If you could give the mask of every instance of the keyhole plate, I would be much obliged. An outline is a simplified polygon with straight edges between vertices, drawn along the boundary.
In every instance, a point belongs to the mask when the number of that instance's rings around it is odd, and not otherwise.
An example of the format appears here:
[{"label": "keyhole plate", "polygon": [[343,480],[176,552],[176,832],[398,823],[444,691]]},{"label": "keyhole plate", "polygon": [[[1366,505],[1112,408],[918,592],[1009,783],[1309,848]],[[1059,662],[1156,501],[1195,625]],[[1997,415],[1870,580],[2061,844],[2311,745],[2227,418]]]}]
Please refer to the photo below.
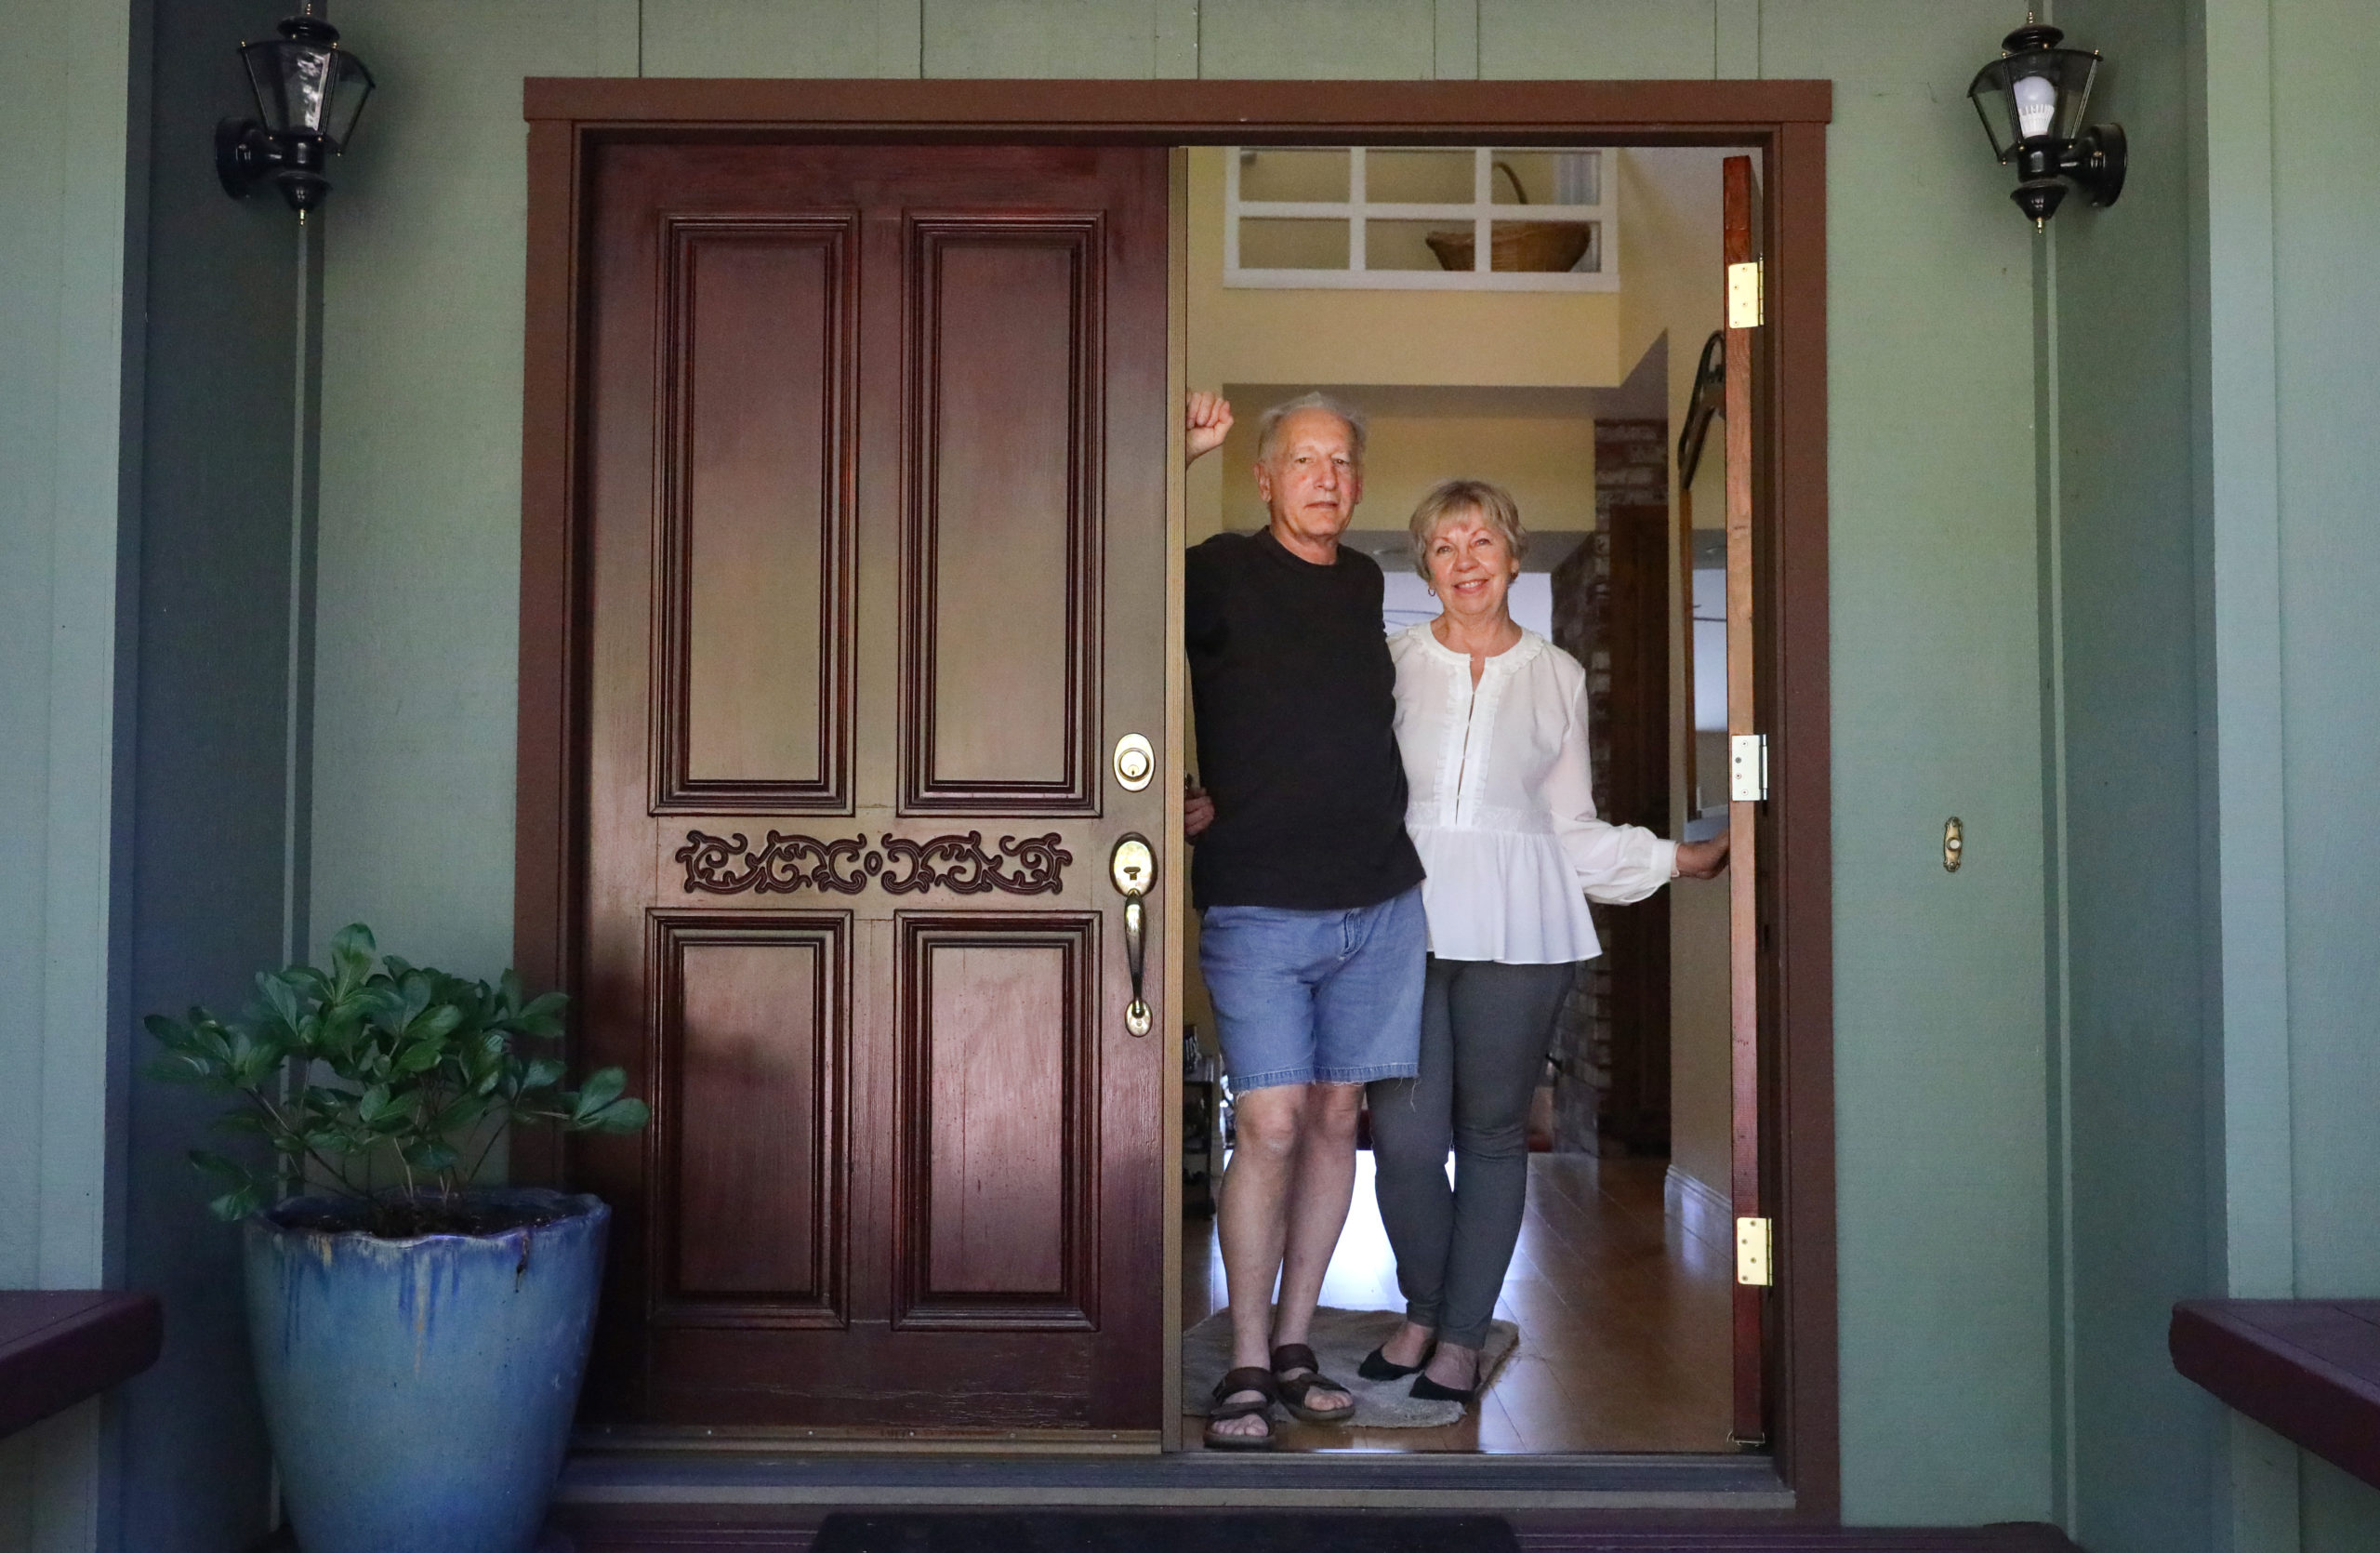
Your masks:
[{"label": "keyhole plate", "polygon": [[1153,882],[1155,871],[1155,856],[1147,842],[1136,833],[1120,839],[1111,855],[1111,878],[1118,892],[1129,896],[1145,896]]}]

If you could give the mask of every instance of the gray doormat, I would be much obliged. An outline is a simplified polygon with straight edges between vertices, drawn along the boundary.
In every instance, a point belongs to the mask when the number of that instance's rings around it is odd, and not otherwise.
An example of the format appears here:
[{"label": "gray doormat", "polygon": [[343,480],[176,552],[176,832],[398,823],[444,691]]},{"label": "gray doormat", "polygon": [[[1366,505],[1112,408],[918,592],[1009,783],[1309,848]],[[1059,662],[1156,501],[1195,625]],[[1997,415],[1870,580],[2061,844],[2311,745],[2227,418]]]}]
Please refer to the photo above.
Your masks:
[{"label": "gray doormat", "polygon": [[1486,1516],[1212,1512],[1157,1514],[1019,1512],[1001,1514],[834,1514],[822,1524],[812,1553],[1519,1553],[1514,1533],[1503,1519]]},{"label": "gray doormat", "polygon": [[[1404,1319],[1399,1311],[1353,1311],[1325,1306],[1316,1309],[1309,1338],[1326,1375],[1348,1387],[1355,1399],[1351,1426],[1364,1427],[1413,1428],[1441,1427],[1461,1421],[1465,1410],[1461,1403],[1411,1398],[1411,1378],[1375,1382],[1363,1379],[1356,1371],[1364,1357],[1396,1333]],[[1184,1412],[1203,1416],[1210,1410],[1212,1390],[1231,1366],[1231,1320],[1227,1309],[1215,1312],[1183,1333],[1182,1364]],[[1517,1347],[1517,1328],[1510,1321],[1493,1321],[1482,1354],[1482,1390],[1493,1384],[1504,1361]]]}]

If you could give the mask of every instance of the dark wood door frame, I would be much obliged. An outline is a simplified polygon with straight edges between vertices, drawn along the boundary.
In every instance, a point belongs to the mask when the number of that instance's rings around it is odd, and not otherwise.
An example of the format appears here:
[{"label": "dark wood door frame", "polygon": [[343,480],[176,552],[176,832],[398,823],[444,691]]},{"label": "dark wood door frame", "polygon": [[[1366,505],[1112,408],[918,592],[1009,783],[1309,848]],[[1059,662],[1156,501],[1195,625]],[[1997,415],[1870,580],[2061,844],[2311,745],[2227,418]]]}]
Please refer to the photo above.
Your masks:
[{"label": "dark wood door frame", "polygon": [[[1840,1518],[1832,1062],[1825,200],[1825,131],[1832,108],[1829,82],[1553,82],[899,81],[532,79],[524,83],[529,147],[515,952],[522,976],[546,986],[574,986],[572,903],[581,860],[582,643],[575,638],[585,581],[579,407],[572,400],[585,297],[578,237],[588,148],[608,139],[646,137],[950,142],[1043,141],[1117,144],[1575,143],[1749,147],[1762,153],[1766,192],[1766,394],[1777,412],[1761,431],[1755,465],[1775,513],[1773,561],[1760,585],[1761,667],[1768,690],[1774,894],[1763,914],[1776,935],[1773,1191],[1780,1225],[1771,1352],[1775,1464],[1803,1520]],[[552,1172],[553,1160],[523,1148],[515,1158],[523,1173]]]}]

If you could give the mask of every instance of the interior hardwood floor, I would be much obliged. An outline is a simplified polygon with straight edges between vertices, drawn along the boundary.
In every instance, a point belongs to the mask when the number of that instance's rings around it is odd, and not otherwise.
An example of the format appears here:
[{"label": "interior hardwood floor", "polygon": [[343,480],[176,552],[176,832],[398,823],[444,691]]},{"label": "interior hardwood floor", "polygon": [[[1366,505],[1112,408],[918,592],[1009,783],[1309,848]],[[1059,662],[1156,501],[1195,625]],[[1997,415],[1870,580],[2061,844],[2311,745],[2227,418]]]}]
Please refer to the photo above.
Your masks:
[{"label": "interior hardwood floor", "polygon": [[[1276,1422],[1282,1448],[1306,1452],[1648,1453],[1727,1451],[1730,1407],[1729,1297],[1733,1248],[1664,1212],[1664,1161],[1537,1154],[1530,1159],[1530,1195],[1522,1235],[1496,1314],[1519,1327],[1518,1347],[1476,1407],[1459,1424],[1434,1429],[1363,1429]],[[1323,1304],[1354,1309],[1402,1309],[1392,1257],[1372,1193],[1372,1155],[1361,1154],[1355,1202],[1323,1290]],[[1193,1218],[1184,1226],[1183,1313],[1185,1328],[1221,1307],[1226,1295],[1212,1219]],[[1184,1440],[1196,1449],[1202,1420],[1188,1419]]]}]

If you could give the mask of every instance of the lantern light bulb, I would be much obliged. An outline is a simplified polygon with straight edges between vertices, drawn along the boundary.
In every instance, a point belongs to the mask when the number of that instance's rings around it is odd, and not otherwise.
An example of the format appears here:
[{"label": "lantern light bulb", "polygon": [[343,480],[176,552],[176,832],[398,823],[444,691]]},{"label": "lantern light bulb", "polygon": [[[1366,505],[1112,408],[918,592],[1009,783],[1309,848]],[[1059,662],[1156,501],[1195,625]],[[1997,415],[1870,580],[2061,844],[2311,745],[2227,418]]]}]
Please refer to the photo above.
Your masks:
[{"label": "lantern light bulb", "polygon": [[2025,139],[2040,137],[2050,131],[2058,106],[2056,85],[2045,76],[2027,75],[2014,83],[2013,91],[2021,136]]}]

